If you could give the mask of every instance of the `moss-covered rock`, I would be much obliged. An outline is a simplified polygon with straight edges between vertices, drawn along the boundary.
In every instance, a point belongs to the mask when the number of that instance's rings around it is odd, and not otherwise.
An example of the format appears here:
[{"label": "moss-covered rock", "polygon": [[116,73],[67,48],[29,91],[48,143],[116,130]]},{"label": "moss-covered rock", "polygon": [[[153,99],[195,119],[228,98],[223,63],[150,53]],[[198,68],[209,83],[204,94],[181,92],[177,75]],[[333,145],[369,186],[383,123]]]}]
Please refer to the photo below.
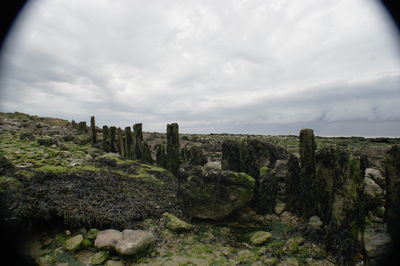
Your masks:
[{"label": "moss-covered rock", "polygon": [[65,241],[64,245],[64,249],[68,250],[69,251],[74,251],[80,248],[81,245],[84,239],[82,235],[80,234],[79,234]]},{"label": "moss-covered rock", "polygon": [[247,174],[228,171],[224,171],[202,167],[195,167],[187,173],[188,176],[186,181],[182,185],[182,194],[190,216],[200,218],[218,220],[224,218],[235,210],[244,207],[251,201],[255,184],[255,180]]},{"label": "moss-covered rock", "polygon": [[193,225],[189,224],[173,215],[168,213],[164,213],[163,215],[164,223],[165,227],[170,230],[174,232],[181,232],[188,231],[193,229]]},{"label": "moss-covered rock", "polygon": [[258,246],[259,245],[265,244],[267,242],[272,238],[272,234],[268,232],[263,231],[259,231],[252,234],[252,236],[250,238],[250,244]]},{"label": "moss-covered rock", "polygon": [[96,253],[91,257],[91,263],[92,265],[96,265],[101,264],[106,261],[108,257],[108,253],[105,251],[100,251]]}]

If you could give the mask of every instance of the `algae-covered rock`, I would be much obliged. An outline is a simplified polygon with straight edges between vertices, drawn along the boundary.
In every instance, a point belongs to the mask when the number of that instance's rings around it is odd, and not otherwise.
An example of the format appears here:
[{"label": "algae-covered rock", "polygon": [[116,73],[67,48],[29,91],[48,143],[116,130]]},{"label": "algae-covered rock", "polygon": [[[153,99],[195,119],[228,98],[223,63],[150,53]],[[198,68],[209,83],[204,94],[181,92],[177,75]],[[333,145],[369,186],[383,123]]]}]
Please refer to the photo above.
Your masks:
[{"label": "algae-covered rock", "polygon": [[185,204],[191,217],[206,219],[219,220],[226,217],[234,211],[247,205],[252,200],[255,183],[255,180],[250,176],[244,173],[240,173],[207,168],[203,167],[193,167],[187,174],[187,179],[182,185],[181,189]]},{"label": "algae-covered rock", "polygon": [[83,237],[81,234],[79,234],[65,241],[64,245],[64,249],[71,251],[73,251],[79,249],[82,243],[84,238]]},{"label": "algae-covered rock", "polygon": [[300,265],[298,259],[294,257],[288,257],[278,263],[277,266],[298,266]]},{"label": "algae-covered rock", "polygon": [[193,229],[193,225],[189,224],[184,221],[180,220],[180,219],[173,215],[168,213],[164,213],[163,216],[164,221],[165,225],[166,228],[174,232],[177,232],[188,231],[192,229]]},{"label": "algae-covered rock", "polygon": [[94,265],[102,264],[103,262],[107,260],[108,256],[108,253],[104,251],[101,251],[96,253],[91,257],[91,261],[90,263]]},{"label": "algae-covered rock", "polygon": [[272,234],[268,232],[262,231],[258,231],[253,234],[250,239],[250,244],[255,245],[261,245],[266,243],[272,236]]},{"label": "algae-covered rock", "polygon": [[98,229],[92,228],[86,233],[86,238],[90,240],[95,240],[97,235],[99,231]]},{"label": "algae-covered rock", "polygon": [[323,224],[323,223],[318,216],[314,216],[310,217],[308,224],[315,228],[321,228]]},{"label": "algae-covered rock", "polygon": [[120,261],[111,260],[107,260],[109,261],[106,261],[105,266],[124,266],[124,263]]}]

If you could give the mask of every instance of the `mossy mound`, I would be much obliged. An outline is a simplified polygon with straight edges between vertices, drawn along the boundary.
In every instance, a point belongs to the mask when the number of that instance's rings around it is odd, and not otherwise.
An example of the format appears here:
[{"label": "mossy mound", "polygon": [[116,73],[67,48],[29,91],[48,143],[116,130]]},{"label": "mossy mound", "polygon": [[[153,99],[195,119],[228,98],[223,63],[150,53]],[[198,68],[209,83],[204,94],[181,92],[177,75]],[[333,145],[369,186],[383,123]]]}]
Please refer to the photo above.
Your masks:
[{"label": "mossy mound", "polygon": [[5,186],[0,196],[4,205],[2,209],[9,210],[5,218],[13,217],[13,221],[27,222],[57,219],[62,219],[67,224],[74,226],[92,226],[102,228],[106,227],[119,228],[129,228],[138,221],[150,218],[160,217],[164,212],[179,214],[181,207],[176,197],[177,191],[176,178],[166,172],[157,172],[159,176],[164,175],[162,181],[150,173],[154,170],[150,167],[146,168],[136,165],[136,174],[131,174],[118,170],[111,170],[103,168],[98,168],[92,165],[85,165],[70,168],[59,166],[44,166],[34,169],[29,179],[21,175],[9,182],[9,178],[3,182]]}]

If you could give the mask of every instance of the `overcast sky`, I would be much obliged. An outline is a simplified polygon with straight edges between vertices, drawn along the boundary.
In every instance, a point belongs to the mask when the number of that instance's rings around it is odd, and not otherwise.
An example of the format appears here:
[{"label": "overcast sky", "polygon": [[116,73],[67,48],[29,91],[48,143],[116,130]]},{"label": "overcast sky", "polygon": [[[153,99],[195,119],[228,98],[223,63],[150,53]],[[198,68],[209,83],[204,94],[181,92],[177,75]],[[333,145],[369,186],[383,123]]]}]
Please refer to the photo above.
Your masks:
[{"label": "overcast sky", "polygon": [[301,128],[310,127],[319,135],[400,136],[400,68],[399,37],[380,6],[374,0],[217,0],[95,0],[91,1],[71,0],[35,0],[28,4],[10,36],[3,52],[0,81],[1,91],[0,110],[10,112],[19,111],[37,115],[89,121],[90,115],[95,115],[98,125],[128,126],[141,121],[145,131],[165,132],[167,123],[178,122],[182,133],[218,133],[297,134]]}]

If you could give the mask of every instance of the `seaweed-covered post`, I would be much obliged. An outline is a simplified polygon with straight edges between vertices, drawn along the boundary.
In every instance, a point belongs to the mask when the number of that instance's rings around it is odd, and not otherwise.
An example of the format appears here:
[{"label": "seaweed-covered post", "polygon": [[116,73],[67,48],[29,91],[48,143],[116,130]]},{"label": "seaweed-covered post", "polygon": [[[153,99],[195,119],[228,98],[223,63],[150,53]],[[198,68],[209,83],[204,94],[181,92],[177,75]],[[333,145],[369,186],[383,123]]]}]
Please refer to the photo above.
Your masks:
[{"label": "seaweed-covered post", "polygon": [[148,146],[147,142],[143,142],[143,146],[142,161],[146,163],[153,164],[153,160],[150,149],[149,144]]},{"label": "seaweed-covered post", "polygon": [[177,123],[173,123],[171,124],[167,124],[167,169],[173,173],[175,175],[177,175],[179,170],[180,163],[179,148],[179,128]]},{"label": "seaweed-covered post", "polygon": [[117,151],[116,146],[116,128],[115,126],[111,126],[110,129],[109,143],[110,147],[110,152],[115,152]]},{"label": "seaweed-covered post", "polygon": [[240,154],[240,145],[238,142],[230,140],[224,140],[222,143],[222,157],[221,166],[223,170],[228,170],[240,172],[241,171]]},{"label": "seaweed-covered post", "polygon": [[287,202],[288,207],[291,212],[299,215],[301,212],[300,207],[301,209],[301,200],[299,197],[300,171],[299,160],[294,154],[290,154],[289,156],[288,163],[288,171],[287,175],[285,179],[286,193],[286,204]]},{"label": "seaweed-covered post", "polygon": [[71,122],[71,126],[73,129],[77,129],[77,122],[76,124],[75,120],[72,120]]},{"label": "seaweed-covered post", "polygon": [[316,146],[314,138],[314,134],[312,129],[302,129],[300,132],[299,142],[300,141],[299,147],[300,159],[300,183],[298,188],[300,199],[302,199],[302,203],[301,210],[303,216],[307,218],[315,214],[315,208],[316,210],[315,201],[317,200],[314,195],[315,189],[314,185],[315,181],[315,156]]},{"label": "seaweed-covered post", "polygon": [[165,149],[163,145],[161,144],[160,143],[157,147],[156,160],[157,165],[161,167],[166,168],[166,158]]},{"label": "seaweed-covered post", "polygon": [[110,137],[109,130],[108,126],[103,126],[103,151],[106,152],[110,152]]},{"label": "seaweed-covered post", "polygon": [[120,155],[122,158],[126,158],[125,145],[125,143],[122,130],[120,129],[122,128],[118,128],[117,130],[118,146],[118,151]]},{"label": "seaweed-covered post", "polygon": [[87,133],[87,126],[85,121],[81,121],[83,122],[79,122],[78,127],[78,131],[85,133]]},{"label": "seaweed-covered post", "polygon": [[130,127],[125,127],[125,146],[126,158],[129,159],[135,159],[133,141],[133,137],[132,132]]},{"label": "seaweed-covered post", "polygon": [[138,123],[133,125],[133,133],[134,145],[134,149],[135,159],[141,160],[143,156],[142,157],[143,151],[143,140],[142,123]]},{"label": "seaweed-covered post", "polygon": [[97,141],[96,136],[95,117],[96,116],[91,116],[90,123],[90,137],[91,145],[93,146],[95,145]]},{"label": "seaweed-covered post", "polygon": [[386,203],[385,210],[386,208],[385,219],[388,225],[388,230],[392,237],[398,241],[399,241],[398,236],[400,235],[395,235],[395,233],[400,234],[400,146],[395,144],[388,152],[385,158],[385,174],[387,190],[386,195]]}]

